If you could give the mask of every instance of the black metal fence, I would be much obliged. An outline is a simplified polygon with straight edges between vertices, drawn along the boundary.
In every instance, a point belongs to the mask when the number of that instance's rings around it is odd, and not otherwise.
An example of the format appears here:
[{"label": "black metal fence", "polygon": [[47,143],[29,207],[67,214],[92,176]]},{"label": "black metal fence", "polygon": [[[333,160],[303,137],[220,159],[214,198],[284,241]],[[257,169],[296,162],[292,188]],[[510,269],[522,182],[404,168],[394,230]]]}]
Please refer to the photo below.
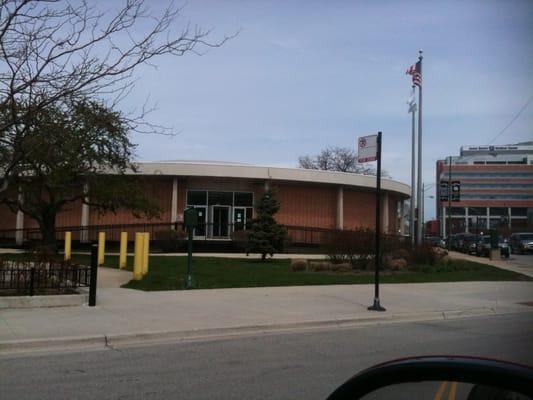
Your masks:
[{"label": "black metal fence", "polygon": [[[85,227],[75,226],[56,227],[56,239],[61,242],[64,238],[65,232],[70,231],[74,242],[89,243],[97,241],[99,232],[106,232],[106,242],[119,242],[121,232],[127,232],[129,241],[133,241],[136,232],[149,232],[151,239],[157,247],[158,242],[163,245],[173,243],[171,247],[175,247],[177,241],[182,241],[187,237],[182,223],[140,223],[136,224],[94,225]],[[222,228],[211,223],[207,223],[196,228],[194,238],[196,243],[201,241],[206,243],[201,248],[207,250],[212,245],[213,249],[218,247],[212,243],[218,241],[229,241],[242,242],[247,236],[242,225],[227,224]],[[290,246],[321,247],[331,242],[335,238],[339,231],[335,229],[298,226],[286,226]],[[31,228],[20,230],[0,230],[0,243],[6,246],[15,244],[15,239],[17,235],[22,238],[24,243],[31,246],[39,243],[42,239],[39,229]],[[389,237],[398,237],[396,234]]]},{"label": "black metal fence", "polygon": [[89,287],[90,281],[91,270],[90,266],[56,262],[23,261],[11,260],[0,260],[0,293],[3,295],[31,295],[50,292],[59,294],[64,293],[72,293],[76,288],[83,287]]},{"label": "black metal fence", "polygon": [[[121,232],[127,232],[132,239],[135,232],[149,232],[152,238],[158,232],[165,231],[169,231],[177,228],[181,230],[181,224],[161,223],[139,223],[137,224],[90,225],[85,227],[77,226],[69,226],[57,227],[55,231],[55,238],[59,241],[63,241],[65,232],[72,232],[72,241],[89,242],[97,241],[99,232],[106,232],[106,240],[119,242]],[[13,229],[4,229],[0,230],[0,243],[7,244],[14,244],[18,235],[24,243],[31,243],[40,242],[42,239],[41,231],[37,228],[27,228],[19,230]]]}]

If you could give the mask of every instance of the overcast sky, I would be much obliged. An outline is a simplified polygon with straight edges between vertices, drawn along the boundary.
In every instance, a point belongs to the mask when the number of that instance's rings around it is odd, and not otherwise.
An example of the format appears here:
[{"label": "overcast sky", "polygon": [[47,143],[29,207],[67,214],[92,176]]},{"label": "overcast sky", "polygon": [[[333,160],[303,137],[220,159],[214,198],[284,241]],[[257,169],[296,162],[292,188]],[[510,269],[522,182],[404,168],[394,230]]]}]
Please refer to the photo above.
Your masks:
[{"label": "overcast sky", "polygon": [[[356,146],[356,138],[382,130],[384,140],[383,166],[395,179],[410,183],[410,117],[406,105],[411,83],[404,70],[416,61],[419,48],[424,50],[423,159],[424,182],[429,185],[435,182],[435,160],[458,153],[460,145],[489,143],[511,120],[533,94],[533,1],[527,1],[302,1],[217,1],[189,0],[178,23],[184,25],[189,22],[212,30],[211,39],[216,41],[239,30],[239,35],[220,48],[210,50],[201,56],[167,57],[156,60],[157,69],[145,66],[137,71],[138,84],[121,106],[126,110],[143,103],[148,95],[158,108],[149,119],[172,128],[180,134],[173,137],[136,135],[138,160],[158,160],[179,159],[236,161],[263,165],[296,167],[298,156],[317,153],[326,146]],[[493,143],[504,144],[533,139],[533,104],[530,104],[510,128]],[[426,198],[426,219],[435,216],[433,200]],[[147,2],[155,12],[165,2],[152,0]]]}]

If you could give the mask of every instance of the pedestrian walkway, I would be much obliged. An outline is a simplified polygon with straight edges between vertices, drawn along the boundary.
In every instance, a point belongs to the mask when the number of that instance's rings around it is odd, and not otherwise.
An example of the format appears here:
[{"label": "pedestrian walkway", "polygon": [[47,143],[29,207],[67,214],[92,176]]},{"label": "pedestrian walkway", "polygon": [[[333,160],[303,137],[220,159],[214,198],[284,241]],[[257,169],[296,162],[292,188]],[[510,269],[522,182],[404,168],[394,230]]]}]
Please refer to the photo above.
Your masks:
[{"label": "pedestrian walkway", "polygon": [[[39,309],[9,309],[0,311],[0,354],[33,349],[47,350],[65,343],[98,343],[107,345],[125,340],[134,342],[164,338],[177,339],[247,333],[258,334],[274,330],[326,327],[332,329],[344,325],[442,319],[501,313],[533,311],[527,303],[533,304],[533,282],[463,282],[459,283],[389,284],[381,286],[381,302],[388,310],[382,313],[368,311],[367,306],[373,302],[373,285],[308,286],[148,292],[117,288],[99,288],[96,307],[83,306]],[[102,268],[100,278],[109,273]]]},{"label": "pedestrian walkway", "polygon": [[24,253],[26,250],[21,249],[5,248],[0,248],[0,254],[11,254]]},{"label": "pedestrian walkway", "polygon": [[469,261],[481,263],[491,265],[503,269],[519,273],[533,278],[533,265],[525,265],[517,262],[513,259],[513,255],[508,259],[491,260],[488,258],[482,258],[454,251],[450,251],[449,254],[451,258],[458,259],[463,259]]},{"label": "pedestrian walkway", "polygon": [[98,270],[98,289],[109,288],[120,288],[124,284],[129,282],[132,278],[132,272],[130,271],[116,269],[112,268],[100,267]]}]

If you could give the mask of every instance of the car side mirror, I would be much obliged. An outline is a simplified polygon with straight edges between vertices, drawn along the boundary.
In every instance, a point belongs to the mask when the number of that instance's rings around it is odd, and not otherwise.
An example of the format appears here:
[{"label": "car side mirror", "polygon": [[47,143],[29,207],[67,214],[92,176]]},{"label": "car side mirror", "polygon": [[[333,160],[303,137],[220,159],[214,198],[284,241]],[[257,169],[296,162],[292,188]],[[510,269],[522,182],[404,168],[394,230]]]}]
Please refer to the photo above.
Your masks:
[{"label": "car side mirror", "polygon": [[496,400],[533,400],[533,369],[522,365],[489,359],[469,357],[428,356],[396,360],[374,366],[359,373],[338,388],[329,396],[327,400],[335,400],[362,399],[366,400],[383,399],[454,399],[477,400],[483,399]]}]

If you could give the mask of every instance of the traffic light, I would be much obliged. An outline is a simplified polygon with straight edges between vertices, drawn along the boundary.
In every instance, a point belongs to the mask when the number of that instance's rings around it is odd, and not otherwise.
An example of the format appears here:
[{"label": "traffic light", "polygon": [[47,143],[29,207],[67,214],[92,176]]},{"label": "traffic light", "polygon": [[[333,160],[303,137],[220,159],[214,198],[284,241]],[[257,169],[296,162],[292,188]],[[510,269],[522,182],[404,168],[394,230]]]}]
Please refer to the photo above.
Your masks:
[{"label": "traffic light", "polygon": [[451,201],[455,202],[459,202],[460,200],[460,181],[452,181],[451,188]]},{"label": "traffic light", "polygon": [[440,188],[439,193],[440,201],[443,202],[447,202],[449,199],[448,194],[449,196],[448,189],[449,191],[448,185],[448,181],[440,181]]}]

